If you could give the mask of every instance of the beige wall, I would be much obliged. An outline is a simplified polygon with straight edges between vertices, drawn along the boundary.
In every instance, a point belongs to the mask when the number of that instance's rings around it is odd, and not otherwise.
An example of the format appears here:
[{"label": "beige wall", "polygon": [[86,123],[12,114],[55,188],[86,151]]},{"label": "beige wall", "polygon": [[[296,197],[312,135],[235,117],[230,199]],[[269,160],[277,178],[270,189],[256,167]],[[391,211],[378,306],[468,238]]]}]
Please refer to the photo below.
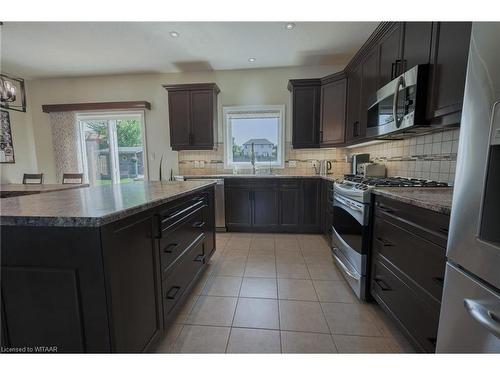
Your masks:
[{"label": "beige wall", "polygon": [[222,90],[218,97],[219,115],[219,141],[223,140],[221,106],[228,105],[286,104],[286,140],[291,140],[291,97],[286,87],[289,79],[322,77],[340,70],[342,66],[323,66],[316,67],[281,68],[189,73],[110,76],[55,79],[35,80],[30,82],[30,103],[36,151],[36,157],[40,171],[46,173],[46,182],[55,182],[55,168],[48,114],[41,112],[41,104],[110,101],[145,100],[151,102],[152,109],[146,112],[146,125],[149,169],[151,179],[157,179],[159,159],[163,153],[165,162],[164,175],[169,175],[171,168],[174,173],[178,173],[178,153],[171,150],[170,145],[168,126],[167,93],[160,85],[178,83],[216,82]]},{"label": "beige wall", "polygon": [[[15,162],[14,164],[0,164],[0,175],[2,183],[18,183],[22,182],[22,177],[23,173],[37,173],[37,164],[35,150],[35,145],[33,133],[33,124],[31,118],[30,97],[27,98],[28,107],[26,113],[11,110],[9,111],[13,141]],[[31,87],[27,85],[28,93]]]}]

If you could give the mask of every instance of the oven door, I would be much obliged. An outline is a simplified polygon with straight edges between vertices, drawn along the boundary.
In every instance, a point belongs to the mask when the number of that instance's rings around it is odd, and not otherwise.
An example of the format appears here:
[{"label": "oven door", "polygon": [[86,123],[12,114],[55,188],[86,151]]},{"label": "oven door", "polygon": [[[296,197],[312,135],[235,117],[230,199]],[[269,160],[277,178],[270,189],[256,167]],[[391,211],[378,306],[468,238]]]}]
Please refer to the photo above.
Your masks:
[{"label": "oven door", "polygon": [[368,211],[369,205],[360,203],[335,193],[333,205],[333,226],[332,235],[333,245],[342,252],[345,258],[356,271],[360,274],[365,274],[365,263],[363,256],[366,252],[366,246],[364,246],[364,240],[366,233],[368,222]]}]

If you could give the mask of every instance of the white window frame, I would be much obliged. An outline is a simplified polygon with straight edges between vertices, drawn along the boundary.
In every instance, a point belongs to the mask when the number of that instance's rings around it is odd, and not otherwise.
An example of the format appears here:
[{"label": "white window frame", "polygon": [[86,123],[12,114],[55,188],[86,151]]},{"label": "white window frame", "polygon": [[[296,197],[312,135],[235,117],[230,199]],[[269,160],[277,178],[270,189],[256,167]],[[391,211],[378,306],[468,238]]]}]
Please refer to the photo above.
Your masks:
[{"label": "white window frame", "polygon": [[284,164],[285,154],[284,150],[285,136],[285,105],[254,105],[250,106],[222,106],[223,116],[224,144],[224,164],[226,169],[230,169],[236,167],[251,168],[251,162],[233,162],[232,157],[232,129],[230,125],[231,118],[260,118],[265,117],[274,118],[278,117],[278,138],[277,161],[272,163],[266,162],[255,162],[256,167],[260,166],[265,167],[284,168]]},{"label": "white window frame", "polygon": [[[148,158],[146,136],[145,111],[123,111],[102,112],[80,112],[76,114],[76,118],[78,129],[80,148],[82,159],[84,177],[84,181],[88,183],[89,182],[88,173],[88,163],[85,144],[85,140],[83,136],[82,121],[97,120],[112,120],[108,125],[108,133],[115,135],[109,137],[110,148],[116,151],[109,156],[112,158],[111,167],[115,166],[115,168],[112,172],[112,183],[117,185],[120,181],[120,176],[118,154],[118,148],[115,146],[117,141],[116,136],[116,120],[120,119],[135,118],[139,117],[141,124],[141,135],[143,147],[144,181],[148,181],[149,177]],[[113,132],[109,132],[112,128]]]}]

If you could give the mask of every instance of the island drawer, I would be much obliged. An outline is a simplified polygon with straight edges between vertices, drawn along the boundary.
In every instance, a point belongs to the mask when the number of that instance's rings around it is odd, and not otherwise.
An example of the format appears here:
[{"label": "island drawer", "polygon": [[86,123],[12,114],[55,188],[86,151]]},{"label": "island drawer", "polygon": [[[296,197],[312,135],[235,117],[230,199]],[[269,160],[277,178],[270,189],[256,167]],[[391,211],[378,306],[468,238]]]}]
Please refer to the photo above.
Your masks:
[{"label": "island drawer", "polygon": [[206,258],[204,241],[205,237],[202,233],[198,237],[185,252],[179,262],[176,263],[173,270],[169,274],[166,280],[164,281],[162,290],[164,311],[165,318],[170,313],[197,275],[202,269]]},{"label": "island drawer", "polygon": [[167,230],[162,233],[162,236],[159,241],[159,247],[161,259],[162,279],[165,279],[170,270],[175,263],[192,243],[196,241],[199,236],[203,234],[206,224],[204,217],[203,207],[198,207],[198,208],[185,217]]},{"label": "island drawer", "polygon": [[208,206],[207,198],[207,194],[198,195],[160,212],[158,216],[159,228],[158,238],[162,238],[181,223],[183,222],[194,212],[204,208]]},{"label": "island drawer", "polygon": [[402,228],[387,221],[377,217],[374,222],[373,239],[373,250],[388,261],[402,273],[410,279],[424,291],[438,301],[441,301],[444,278],[446,249],[437,245]]}]

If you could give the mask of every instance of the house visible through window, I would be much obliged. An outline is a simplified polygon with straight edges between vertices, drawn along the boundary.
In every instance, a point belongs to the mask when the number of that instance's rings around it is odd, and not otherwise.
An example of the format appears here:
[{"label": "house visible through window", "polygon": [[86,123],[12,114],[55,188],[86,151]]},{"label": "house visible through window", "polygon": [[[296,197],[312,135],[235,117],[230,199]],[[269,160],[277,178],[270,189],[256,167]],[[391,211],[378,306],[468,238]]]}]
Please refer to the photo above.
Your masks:
[{"label": "house visible through window", "polygon": [[228,167],[240,166],[245,167],[251,167],[252,159],[254,159],[257,166],[282,167],[284,158],[283,152],[284,132],[284,106],[254,106],[250,107],[224,107],[225,139],[225,160]]},{"label": "house visible through window", "polygon": [[147,173],[145,149],[144,117],[142,112],[123,112],[125,113],[79,114],[77,117],[79,125],[84,173],[87,181],[92,185],[102,185],[116,183],[125,183],[140,180],[144,180]]}]

